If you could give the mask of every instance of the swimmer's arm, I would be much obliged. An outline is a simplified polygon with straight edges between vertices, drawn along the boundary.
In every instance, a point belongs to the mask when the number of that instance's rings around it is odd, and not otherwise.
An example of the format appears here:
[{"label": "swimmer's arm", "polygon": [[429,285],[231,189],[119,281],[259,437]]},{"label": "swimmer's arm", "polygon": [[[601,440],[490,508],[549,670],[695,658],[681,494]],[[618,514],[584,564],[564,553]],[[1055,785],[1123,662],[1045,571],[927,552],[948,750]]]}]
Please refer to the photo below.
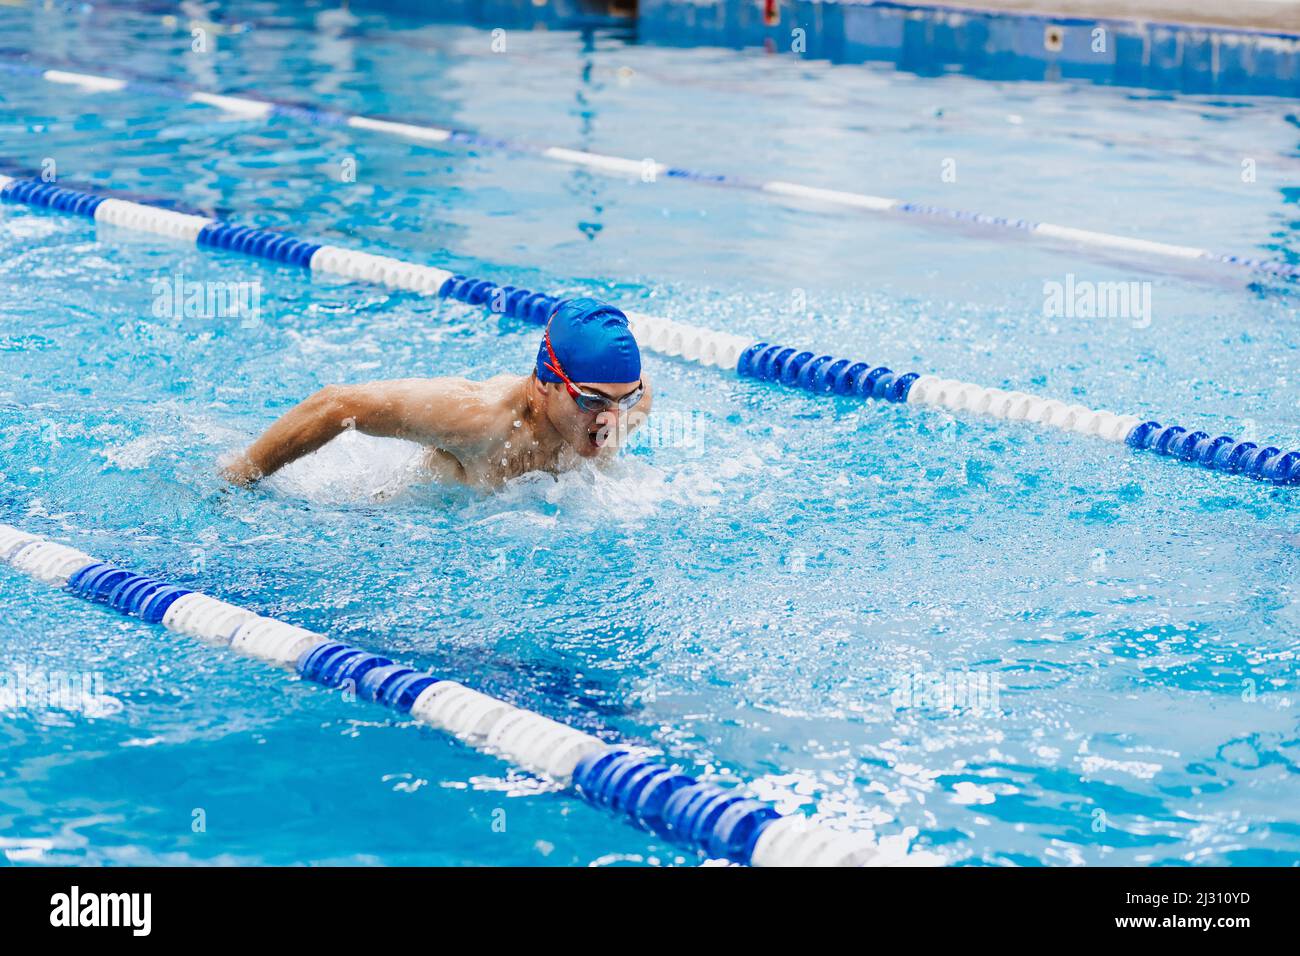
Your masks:
[{"label": "swimmer's arm", "polygon": [[407,439],[441,447],[454,453],[470,449],[482,439],[488,427],[488,413],[482,402],[466,389],[466,383],[451,379],[410,379],[352,385],[333,385],[325,387],[283,415],[262,436],[222,469],[223,476],[235,484],[248,485],[315,451],[350,427],[373,436]]}]

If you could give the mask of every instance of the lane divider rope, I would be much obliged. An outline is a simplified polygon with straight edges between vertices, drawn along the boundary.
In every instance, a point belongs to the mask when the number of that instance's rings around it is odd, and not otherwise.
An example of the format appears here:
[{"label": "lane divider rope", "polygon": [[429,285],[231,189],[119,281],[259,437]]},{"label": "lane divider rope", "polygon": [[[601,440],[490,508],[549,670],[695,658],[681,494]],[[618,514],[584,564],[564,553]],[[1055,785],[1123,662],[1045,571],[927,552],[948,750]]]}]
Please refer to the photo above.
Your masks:
[{"label": "lane divider rope", "polygon": [[344,126],[417,141],[443,142],[513,154],[530,155],[619,175],[648,176],[761,192],[776,197],[875,212],[899,214],[1010,230],[1062,243],[1185,261],[1205,261],[1288,278],[1300,277],[1300,265],[1276,260],[1214,252],[1206,249],[1016,218],[993,215],[855,192],[823,188],[782,181],[760,181],[732,175],[702,172],[646,159],[641,160],[561,147],[490,137],[478,133],[399,120],[370,117],[341,110],[247,95],[213,94],[180,83],[163,83],[54,69],[0,59],[0,68],[12,73],[42,78],[51,83],[75,86],[89,93],[133,92],[204,104],[247,118],[283,116],[317,125],[333,127]]},{"label": "lane divider rope", "polygon": [[[1093,436],[1225,473],[1241,475],[1281,485],[1300,484],[1300,453],[1185,428],[1052,399],[914,372],[898,373],[887,367],[711,330],[629,310],[627,316],[640,345],[651,351],[801,390],[817,396],[842,396],[940,408]],[[559,297],[383,256],[308,242],[282,232],[234,225],[223,221],[60,187],[51,183],[0,175],[0,201],[65,212],[100,222],[191,242],[201,247],[238,252],[310,270],[456,300],[542,325],[563,300]]]},{"label": "lane divider rope", "polygon": [[618,746],[465,686],[276,619],[265,617],[206,595],[100,561],[74,548],[0,523],[0,561],[32,577],[128,615],[268,663],[294,668],[302,678],[332,688],[350,687],[359,698],[382,705],[564,787],[581,798],[671,842],[714,858],[758,866],[855,866],[883,862],[878,845],[870,835],[837,830],[796,815],[782,815],[765,802],[749,797],[743,787],[725,787],[699,780],[656,760],[648,750]]}]

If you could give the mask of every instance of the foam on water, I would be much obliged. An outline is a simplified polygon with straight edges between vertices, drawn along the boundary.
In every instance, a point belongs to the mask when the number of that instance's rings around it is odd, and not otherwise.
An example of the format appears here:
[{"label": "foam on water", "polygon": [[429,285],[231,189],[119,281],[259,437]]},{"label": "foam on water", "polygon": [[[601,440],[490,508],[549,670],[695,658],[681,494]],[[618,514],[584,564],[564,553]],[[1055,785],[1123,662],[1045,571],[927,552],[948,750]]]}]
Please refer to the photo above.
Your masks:
[{"label": "foam on water", "polygon": [[260,484],[271,493],[301,498],[320,504],[375,503],[399,499],[431,479],[424,462],[427,450],[414,442],[370,436],[348,429],[318,450],[290,464]]}]

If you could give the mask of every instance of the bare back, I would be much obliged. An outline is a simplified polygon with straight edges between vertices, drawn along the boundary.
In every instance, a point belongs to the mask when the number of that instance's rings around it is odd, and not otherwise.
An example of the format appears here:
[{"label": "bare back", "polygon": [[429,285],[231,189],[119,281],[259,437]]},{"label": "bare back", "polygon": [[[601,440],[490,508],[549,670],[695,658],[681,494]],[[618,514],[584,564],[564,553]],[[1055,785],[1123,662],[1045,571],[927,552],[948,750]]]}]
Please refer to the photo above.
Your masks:
[{"label": "bare back", "polygon": [[284,415],[236,460],[225,467],[226,477],[239,484],[250,484],[324,445],[343,431],[353,429],[370,435],[405,439],[427,445],[426,466],[433,479],[489,487],[530,470],[554,470],[564,443],[531,407],[527,397],[528,378],[502,374],[480,383],[460,378],[406,379],[324,387]]}]

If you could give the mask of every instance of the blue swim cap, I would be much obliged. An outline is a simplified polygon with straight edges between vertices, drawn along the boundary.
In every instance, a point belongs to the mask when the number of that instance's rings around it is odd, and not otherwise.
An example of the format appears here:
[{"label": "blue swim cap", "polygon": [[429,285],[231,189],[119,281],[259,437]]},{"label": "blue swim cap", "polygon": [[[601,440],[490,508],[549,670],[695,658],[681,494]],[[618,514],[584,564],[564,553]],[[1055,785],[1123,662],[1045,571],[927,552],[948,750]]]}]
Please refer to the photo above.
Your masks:
[{"label": "blue swim cap", "polygon": [[[639,349],[624,313],[614,307],[590,298],[566,300],[549,321],[550,344],[562,370],[574,382],[605,383],[626,383],[641,380],[641,363]],[[551,362],[544,336],[538,352],[536,374],[542,382],[561,382],[561,378],[547,367]]]}]

